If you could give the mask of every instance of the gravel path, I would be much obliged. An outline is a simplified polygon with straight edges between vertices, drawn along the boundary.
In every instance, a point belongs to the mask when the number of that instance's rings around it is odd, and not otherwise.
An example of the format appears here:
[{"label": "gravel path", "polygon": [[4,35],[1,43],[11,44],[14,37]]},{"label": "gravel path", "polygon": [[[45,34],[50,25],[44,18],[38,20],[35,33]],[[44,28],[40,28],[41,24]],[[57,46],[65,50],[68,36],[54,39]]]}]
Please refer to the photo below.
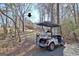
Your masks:
[{"label": "gravel path", "polygon": [[34,56],[63,56],[64,54],[63,55],[64,47],[62,46],[58,46],[60,47],[56,47],[54,51],[48,51],[47,49],[39,48],[38,52],[37,50],[32,53],[31,55]]},{"label": "gravel path", "polygon": [[72,44],[67,44],[65,49],[64,50],[64,55],[67,56],[79,56],[79,43],[73,43],[75,44],[70,45]]},{"label": "gravel path", "polygon": [[42,48],[38,48],[30,54],[32,55],[30,56],[79,56],[79,43],[75,43],[73,44],[66,44],[65,47],[61,46],[56,47],[54,51],[49,51],[46,49]]}]

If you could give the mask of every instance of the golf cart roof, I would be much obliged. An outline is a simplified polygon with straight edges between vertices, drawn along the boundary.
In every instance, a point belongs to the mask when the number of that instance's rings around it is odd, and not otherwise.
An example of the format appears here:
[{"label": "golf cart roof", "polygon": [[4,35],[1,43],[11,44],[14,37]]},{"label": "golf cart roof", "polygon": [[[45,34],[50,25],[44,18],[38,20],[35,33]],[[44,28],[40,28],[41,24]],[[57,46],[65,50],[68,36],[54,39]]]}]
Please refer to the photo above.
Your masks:
[{"label": "golf cart roof", "polygon": [[37,23],[37,25],[41,26],[52,27],[59,27],[61,26],[57,24],[53,24],[53,23],[49,21],[45,21],[43,22]]}]

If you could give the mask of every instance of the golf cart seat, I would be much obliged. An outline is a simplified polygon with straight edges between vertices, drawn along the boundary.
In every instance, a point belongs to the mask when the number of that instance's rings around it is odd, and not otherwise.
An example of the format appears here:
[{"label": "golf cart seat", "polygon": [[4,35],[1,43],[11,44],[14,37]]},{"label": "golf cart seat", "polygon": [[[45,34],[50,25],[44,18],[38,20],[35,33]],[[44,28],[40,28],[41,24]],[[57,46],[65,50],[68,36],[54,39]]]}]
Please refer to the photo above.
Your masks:
[{"label": "golf cart seat", "polygon": [[61,39],[63,38],[59,35],[52,35],[52,37],[57,38],[59,43],[61,43]]}]

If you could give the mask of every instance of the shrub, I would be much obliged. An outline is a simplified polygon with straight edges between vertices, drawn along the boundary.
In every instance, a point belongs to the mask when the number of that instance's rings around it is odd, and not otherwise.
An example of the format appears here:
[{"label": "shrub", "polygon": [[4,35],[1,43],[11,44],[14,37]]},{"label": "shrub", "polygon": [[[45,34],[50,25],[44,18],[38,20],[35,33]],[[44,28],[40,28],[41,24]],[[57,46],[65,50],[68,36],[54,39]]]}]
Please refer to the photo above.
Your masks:
[{"label": "shrub", "polygon": [[[77,25],[79,24],[76,24],[73,22],[69,20],[65,20],[61,26],[62,26],[62,33],[65,39],[65,41],[69,41],[74,42],[76,41],[79,35],[79,27]],[[74,34],[75,32],[75,36]]]}]

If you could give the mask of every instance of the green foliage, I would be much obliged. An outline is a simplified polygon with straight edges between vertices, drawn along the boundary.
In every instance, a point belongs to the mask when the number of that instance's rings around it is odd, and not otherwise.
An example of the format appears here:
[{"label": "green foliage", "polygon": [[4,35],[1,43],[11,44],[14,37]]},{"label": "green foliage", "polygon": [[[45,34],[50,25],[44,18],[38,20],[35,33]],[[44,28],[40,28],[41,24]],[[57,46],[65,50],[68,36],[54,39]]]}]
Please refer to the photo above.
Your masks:
[{"label": "green foliage", "polygon": [[[69,20],[65,20],[61,26],[62,26],[62,32],[65,39],[65,41],[66,39],[68,43],[71,39],[71,42],[79,41],[75,39],[75,38],[79,39],[78,37],[79,35],[79,27],[77,23],[76,25],[73,21]],[[73,33],[75,33],[76,36],[75,37]]]},{"label": "green foliage", "polygon": [[74,30],[79,29],[77,25],[77,23],[76,25],[73,21],[69,20],[67,20],[63,22],[63,25],[69,28],[71,32],[72,31],[76,31]]},{"label": "green foliage", "polygon": [[74,30],[74,31],[77,35],[78,37],[79,35],[79,28],[77,29]]}]

